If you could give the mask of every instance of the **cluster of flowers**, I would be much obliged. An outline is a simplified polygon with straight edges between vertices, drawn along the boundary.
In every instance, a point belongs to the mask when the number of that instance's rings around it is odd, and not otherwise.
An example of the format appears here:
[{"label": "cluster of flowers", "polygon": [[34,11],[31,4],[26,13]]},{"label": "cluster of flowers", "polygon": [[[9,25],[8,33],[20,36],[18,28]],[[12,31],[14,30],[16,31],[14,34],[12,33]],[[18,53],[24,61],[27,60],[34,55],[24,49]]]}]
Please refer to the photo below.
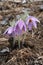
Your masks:
[{"label": "cluster of flowers", "polygon": [[10,27],[4,32],[4,35],[8,35],[17,36],[21,35],[20,36],[25,32],[28,30],[32,30],[32,26],[33,27],[37,29],[37,22],[41,23],[40,22],[37,18],[36,18],[32,16],[29,16],[27,17],[25,22],[22,20],[21,19],[16,22],[15,25],[16,26]]},{"label": "cluster of flowers", "polygon": [[4,34],[9,35],[15,36],[20,35],[24,32],[26,32],[28,30],[32,30],[32,26],[33,27],[37,29],[37,22],[41,23],[40,22],[37,18],[36,18],[32,16],[29,16],[26,18],[26,22],[25,22],[22,20],[21,19],[16,22],[15,25],[16,26],[10,27],[4,32]]},{"label": "cluster of flowers", "polygon": [[[27,17],[25,22],[21,19],[16,22],[15,25],[16,26],[10,27],[4,32],[4,35],[7,35],[11,37],[16,38],[17,36],[18,40],[19,44],[18,43],[20,49],[20,40],[21,36],[29,30],[33,31],[32,30],[34,26],[35,29],[37,29],[37,22],[41,23],[40,22],[37,18],[36,18],[32,16],[29,16]],[[24,34],[23,42],[24,44],[24,40],[25,36]],[[14,40],[15,40],[15,39],[14,38]],[[14,44],[15,44],[15,43],[14,42]]]}]

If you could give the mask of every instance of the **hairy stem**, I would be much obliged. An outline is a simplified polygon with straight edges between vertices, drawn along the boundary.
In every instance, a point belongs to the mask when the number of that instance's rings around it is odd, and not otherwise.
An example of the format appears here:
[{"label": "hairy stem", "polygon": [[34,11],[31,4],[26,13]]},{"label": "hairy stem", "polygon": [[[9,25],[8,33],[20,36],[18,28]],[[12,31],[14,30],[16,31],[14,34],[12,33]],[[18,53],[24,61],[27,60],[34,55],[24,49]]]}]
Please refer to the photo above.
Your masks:
[{"label": "hairy stem", "polygon": [[18,44],[20,50],[20,36],[18,36]]}]

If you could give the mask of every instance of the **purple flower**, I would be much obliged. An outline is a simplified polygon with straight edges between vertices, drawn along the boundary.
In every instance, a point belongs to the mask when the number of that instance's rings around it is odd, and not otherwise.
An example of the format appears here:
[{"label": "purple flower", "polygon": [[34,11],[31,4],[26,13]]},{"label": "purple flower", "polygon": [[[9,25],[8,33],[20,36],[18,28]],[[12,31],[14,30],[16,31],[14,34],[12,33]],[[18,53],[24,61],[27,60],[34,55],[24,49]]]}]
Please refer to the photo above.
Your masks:
[{"label": "purple flower", "polygon": [[26,26],[23,20],[21,20],[21,19],[17,21],[15,25],[16,26],[17,26],[17,24],[22,31],[23,26],[26,32]]},{"label": "purple flower", "polygon": [[37,28],[37,22],[41,23],[40,22],[37,18],[36,18],[32,16],[28,16],[26,20],[26,24],[29,30],[32,30],[32,27]]},{"label": "purple flower", "polygon": [[17,21],[15,25],[14,30],[15,35],[20,35],[24,32],[26,32],[26,26],[23,20],[21,20],[21,19]]},{"label": "purple flower", "polygon": [[[15,38],[18,39],[18,45],[20,50],[20,41],[23,33],[24,34],[26,32],[27,29],[26,29],[26,26],[23,20],[20,19],[20,20],[17,21],[14,28],[14,34],[15,34]],[[24,38],[23,38],[24,39]],[[23,41],[24,41],[24,40]]]},{"label": "purple flower", "polygon": [[5,32],[2,34],[7,35],[11,35],[13,32],[13,27],[8,27],[10,28],[7,28]]}]

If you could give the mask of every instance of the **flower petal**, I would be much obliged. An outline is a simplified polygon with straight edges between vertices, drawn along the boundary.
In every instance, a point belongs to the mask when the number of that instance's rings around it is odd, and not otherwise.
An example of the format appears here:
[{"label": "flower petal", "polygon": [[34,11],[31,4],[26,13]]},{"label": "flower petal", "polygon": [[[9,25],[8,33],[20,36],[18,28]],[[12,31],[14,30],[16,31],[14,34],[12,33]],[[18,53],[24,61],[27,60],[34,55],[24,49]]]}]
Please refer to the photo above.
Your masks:
[{"label": "flower petal", "polygon": [[10,27],[8,31],[8,34],[11,34],[13,31],[13,27]]},{"label": "flower petal", "polygon": [[33,26],[37,29],[37,24],[34,20],[33,22]]},{"label": "flower petal", "polygon": [[31,30],[32,30],[33,23],[32,22],[28,24],[28,29]]},{"label": "flower petal", "polygon": [[40,23],[40,21],[36,18],[32,16],[32,20]]},{"label": "flower petal", "polygon": [[11,27],[7,28],[7,30],[3,33],[9,35],[13,32],[13,27]]},{"label": "flower petal", "polygon": [[22,21],[21,19],[17,21],[15,25],[16,27],[17,23],[19,27],[22,31],[22,29],[24,25],[26,31],[26,26],[23,20]]}]

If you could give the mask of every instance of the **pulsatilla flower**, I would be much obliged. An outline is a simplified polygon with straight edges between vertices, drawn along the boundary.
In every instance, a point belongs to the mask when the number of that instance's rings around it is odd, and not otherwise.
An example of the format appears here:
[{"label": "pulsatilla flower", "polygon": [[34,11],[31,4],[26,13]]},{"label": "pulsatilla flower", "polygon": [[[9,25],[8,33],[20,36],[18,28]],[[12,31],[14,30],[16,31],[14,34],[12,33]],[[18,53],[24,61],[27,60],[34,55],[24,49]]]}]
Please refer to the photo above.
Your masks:
[{"label": "pulsatilla flower", "polygon": [[33,27],[37,29],[37,22],[41,23],[40,22],[37,18],[36,18],[32,16],[28,16],[26,20],[26,24],[29,30],[32,30]]},{"label": "pulsatilla flower", "polygon": [[22,32],[26,32],[26,26],[23,20],[19,19],[21,20],[18,20],[15,24],[14,31],[15,35],[20,35],[24,33]]},{"label": "pulsatilla flower", "polygon": [[8,27],[10,28],[7,28],[5,32],[2,34],[7,35],[11,35],[13,32],[13,27]]},{"label": "pulsatilla flower", "polygon": [[[17,37],[18,41],[18,45],[20,49],[20,41],[23,33],[24,34],[26,31],[26,26],[23,20],[19,19],[21,20],[18,20],[15,24],[14,31],[15,37]],[[23,41],[24,41],[24,40],[23,39]]]}]

